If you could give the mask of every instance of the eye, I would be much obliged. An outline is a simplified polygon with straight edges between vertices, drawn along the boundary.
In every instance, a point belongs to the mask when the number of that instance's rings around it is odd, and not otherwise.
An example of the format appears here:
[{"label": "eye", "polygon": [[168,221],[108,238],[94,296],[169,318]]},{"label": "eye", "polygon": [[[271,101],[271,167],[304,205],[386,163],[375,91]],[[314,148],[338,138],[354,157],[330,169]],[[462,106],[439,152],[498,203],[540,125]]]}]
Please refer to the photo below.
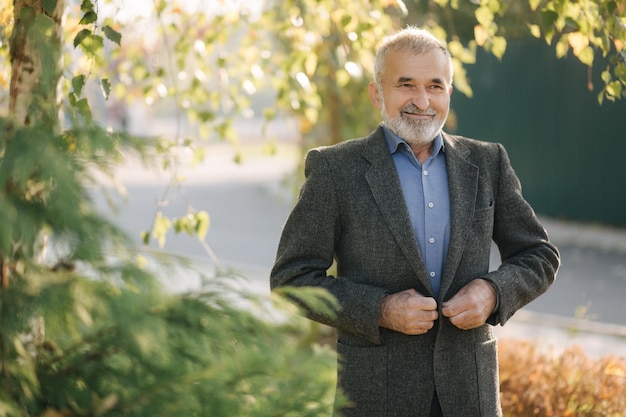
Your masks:
[{"label": "eye", "polygon": [[431,89],[439,90],[443,90],[443,86],[439,84],[435,84],[430,86]]}]

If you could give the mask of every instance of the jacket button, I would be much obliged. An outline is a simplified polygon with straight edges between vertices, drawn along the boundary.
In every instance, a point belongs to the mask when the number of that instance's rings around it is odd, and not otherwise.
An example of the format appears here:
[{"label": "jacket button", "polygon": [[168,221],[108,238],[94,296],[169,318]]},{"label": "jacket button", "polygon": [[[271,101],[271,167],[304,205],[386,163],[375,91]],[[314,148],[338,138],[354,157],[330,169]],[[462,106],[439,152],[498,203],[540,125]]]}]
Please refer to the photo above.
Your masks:
[{"label": "jacket button", "polygon": [[435,345],[436,344],[432,343],[429,345],[429,349],[432,351],[436,350],[435,349]]}]

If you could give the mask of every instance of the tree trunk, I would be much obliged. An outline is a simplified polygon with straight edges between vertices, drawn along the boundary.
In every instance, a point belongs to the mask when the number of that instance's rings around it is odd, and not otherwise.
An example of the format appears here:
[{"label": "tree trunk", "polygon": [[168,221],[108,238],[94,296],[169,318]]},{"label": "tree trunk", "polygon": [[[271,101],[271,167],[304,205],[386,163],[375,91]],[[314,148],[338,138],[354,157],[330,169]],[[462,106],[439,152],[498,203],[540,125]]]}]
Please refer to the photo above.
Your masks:
[{"label": "tree trunk", "polygon": [[10,96],[9,101],[9,114],[18,125],[44,124],[54,131],[58,129],[59,119],[58,85],[61,77],[62,28],[61,24],[64,7],[64,0],[57,0],[56,5],[48,5],[48,9],[44,8],[44,3],[54,3],[40,0],[14,0],[14,26],[10,44],[11,64]]},{"label": "tree trunk", "polygon": [[[64,0],[51,1],[33,0],[13,0],[14,24],[10,42],[11,68],[9,107],[9,116],[14,126],[36,126],[55,133],[59,126],[59,112],[58,87],[62,72],[61,62],[62,46],[62,18],[64,7]],[[0,288],[8,288],[11,277],[15,270],[15,254],[2,253],[0,257]],[[9,182],[6,186],[9,190],[13,187]],[[12,129],[7,132],[8,141]],[[45,2],[48,9],[43,6]]]}]

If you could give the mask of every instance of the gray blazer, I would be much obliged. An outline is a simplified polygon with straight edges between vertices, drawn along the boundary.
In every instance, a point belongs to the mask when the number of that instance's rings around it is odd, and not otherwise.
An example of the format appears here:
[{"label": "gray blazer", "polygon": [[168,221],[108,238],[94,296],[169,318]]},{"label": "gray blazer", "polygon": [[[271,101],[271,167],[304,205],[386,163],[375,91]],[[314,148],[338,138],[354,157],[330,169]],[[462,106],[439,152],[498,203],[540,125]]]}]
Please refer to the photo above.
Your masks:
[{"label": "gray blazer", "polygon": [[[344,416],[383,417],[388,416],[427,417],[435,387],[445,416],[484,417],[501,416],[496,342],[490,324],[468,331],[459,330],[441,315],[433,329],[424,335],[411,336],[378,327],[380,302],[385,295],[412,288],[425,295],[433,294],[414,234],[394,164],[384,138],[383,130],[380,126],[370,136],[312,150],[307,155],[305,169],[306,180],[297,202],[284,227],[270,281],[272,289],[282,286],[315,286],[327,289],[340,302],[341,310],[334,318],[310,311],[308,317],[337,328],[339,361],[338,387],[349,397],[353,406],[341,411]],[[560,263],[558,251],[550,242],[532,209],[522,196],[521,187],[502,145],[444,134],[444,149],[448,171],[451,211],[451,236],[442,276],[438,304],[450,298],[471,280],[480,277],[491,281],[498,290],[499,310],[488,320],[491,325],[503,324],[520,308],[547,290],[554,279]],[[498,270],[489,272],[490,247],[493,239],[498,246],[503,261]],[[336,259],[337,277],[326,273]]]}]

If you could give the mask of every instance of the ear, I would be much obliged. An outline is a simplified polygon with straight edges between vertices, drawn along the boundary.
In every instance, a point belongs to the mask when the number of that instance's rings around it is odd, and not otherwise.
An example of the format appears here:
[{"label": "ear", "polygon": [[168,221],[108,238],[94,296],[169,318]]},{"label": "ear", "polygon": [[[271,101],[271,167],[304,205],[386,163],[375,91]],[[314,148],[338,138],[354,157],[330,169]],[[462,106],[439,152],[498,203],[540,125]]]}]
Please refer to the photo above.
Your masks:
[{"label": "ear", "polygon": [[381,109],[381,105],[380,94],[378,86],[373,82],[370,82],[368,86],[368,90],[370,98],[372,102],[377,109]]}]

